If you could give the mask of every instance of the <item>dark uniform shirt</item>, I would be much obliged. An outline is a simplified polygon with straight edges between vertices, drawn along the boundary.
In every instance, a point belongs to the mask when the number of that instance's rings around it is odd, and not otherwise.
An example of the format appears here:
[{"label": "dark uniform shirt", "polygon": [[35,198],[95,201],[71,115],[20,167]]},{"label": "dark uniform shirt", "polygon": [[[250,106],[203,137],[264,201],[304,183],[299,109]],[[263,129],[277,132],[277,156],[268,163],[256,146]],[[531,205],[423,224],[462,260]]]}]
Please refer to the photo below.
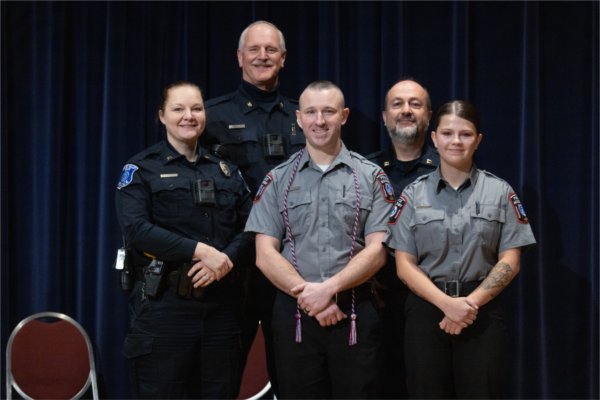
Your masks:
[{"label": "dark uniform shirt", "polygon": [[[190,162],[173,148],[168,142],[164,141],[150,147],[131,158],[123,169],[116,193],[117,216],[127,243],[139,253],[146,252],[166,262],[191,262],[197,242],[202,242],[226,253],[235,264],[239,253],[252,246],[252,240],[242,231],[251,207],[251,195],[243,179],[235,166],[220,159],[199,146],[197,162]],[[204,188],[204,198],[209,198],[212,186],[215,199],[196,204],[193,193],[195,185]]]},{"label": "dark uniform shirt", "polygon": [[222,154],[239,167],[252,192],[255,193],[265,175],[273,168],[288,158],[294,153],[304,147],[305,140],[302,131],[297,125],[295,113],[298,107],[298,103],[280,95],[278,91],[272,92],[265,92],[258,89],[246,82],[242,82],[238,90],[224,96],[209,100],[205,103],[207,120],[207,128],[201,140],[208,146],[216,143],[226,147],[226,153]]},{"label": "dark uniform shirt", "polygon": [[[418,159],[406,162],[397,160],[393,147],[391,146],[386,149],[382,150],[365,157],[381,167],[388,176],[393,187],[396,197],[399,197],[405,187],[411,183],[417,178],[422,175],[427,174],[435,170],[439,163],[439,155],[436,149],[429,145],[425,145],[420,157]],[[378,281],[385,289],[404,288],[404,286],[398,278],[396,274],[395,258],[393,254],[389,256],[385,266],[379,270],[376,276]]]},{"label": "dark uniform shirt", "polygon": [[365,157],[369,160],[380,166],[385,171],[389,178],[394,189],[396,196],[400,195],[406,186],[422,175],[427,174],[436,169],[439,163],[439,156],[436,150],[429,145],[425,145],[421,155],[418,159],[406,162],[397,160],[394,150],[392,146]]}]

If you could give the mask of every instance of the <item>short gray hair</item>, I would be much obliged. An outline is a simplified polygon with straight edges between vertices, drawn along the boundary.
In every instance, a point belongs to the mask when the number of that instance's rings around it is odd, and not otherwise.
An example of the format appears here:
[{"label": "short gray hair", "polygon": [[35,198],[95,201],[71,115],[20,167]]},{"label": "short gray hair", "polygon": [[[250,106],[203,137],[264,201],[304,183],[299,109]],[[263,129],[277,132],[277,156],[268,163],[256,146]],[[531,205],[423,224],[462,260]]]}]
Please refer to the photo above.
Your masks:
[{"label": "short gray hair", "polygon": [[280,43],[281,49],[284,53],[286,50],[286,46],[284,36],[282,32],[273,24],[267,21],[261,20],[252,23],[245,28],[242,32],[240,36],[238,45],[238,49],[242,49],[245,43],[247,33],[249,29],[256,25],[261,25],[259,24],[267,25],[271,27],[276,30],[279,36]]}]

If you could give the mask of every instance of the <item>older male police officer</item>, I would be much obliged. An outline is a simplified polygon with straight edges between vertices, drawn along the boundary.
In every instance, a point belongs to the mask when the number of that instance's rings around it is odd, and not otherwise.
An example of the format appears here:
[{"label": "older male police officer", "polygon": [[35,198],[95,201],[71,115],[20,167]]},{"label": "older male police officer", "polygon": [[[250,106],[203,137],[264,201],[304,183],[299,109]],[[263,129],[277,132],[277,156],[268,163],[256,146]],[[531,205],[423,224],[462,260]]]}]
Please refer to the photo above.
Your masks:
[{"label": "older male police officer", "polygon": [[[391,87],[385,96],[385,108],[382,114],[385,125],[391,140],[391,146],[366,157],[371,161],[381,166],[389,177],[396,196],[400,196],[405,187],[419,176],[432,172],[439,163],[439,156],[436,150],[426,142],[426,131],[432,114],[430,97],[426,89],[413,79],[402,79]],[[405,377],[403,339],[404,335],[404,302],[409,293],[408,289],[397,277],[394,257],[390,256],[385,267],[380,270],[376,279],[381,285],[379,292],[384,304],[382,312],[385,330],[385,346],[386,362],[383,398],[406,398],[407,394]]]},{"label": "older male police officer", "polygon": [[383,333],[381,323],[368,280],[385,263],[385,251],[381,242],[387,228],[385,222],[395,196],[386,175],[381,169],[358,154],[348,151],[341,141],[341,129],[349,114],[341,90],[330,81],[317,81],[310,84],[300,96],[300,108],[297,115],[307,141],[306,147],[270,172],[264,179],[255,199],[245,231],[256,232],[257,265],[278,289],[272,319],[277,371],[281,398],[380,398],[380,380]]},{"label": "older male police officer", "polygon": [[[239,66],[242,70],[242,82],[236,91],[206,102],[207,118],[207,128],[202,140],[207,145],[220,144],[222,154],[237,165],[241,171],[253,194],[268,171],[286,159],[293,153],[304,147],[304,137],[296,122],[295,113],[298,103],[279,94],[279,72],[284,66],[287,54],[283,33],[274,25],[265,21],[257,21],[245,28],[240,37],[237,55]],[[269,376],[273,390],[277,395],[277,381],[273,364],[270,328],[270,313],[275,292],[272,286],[256,268],[252,268],[249,277],[241,277],[246,291],[243,313],[245,324],[242,338],[246,356],[251,346],[260,320],[265,338]],[[254,260],[254,254],[249,254],[247,260]]]}]

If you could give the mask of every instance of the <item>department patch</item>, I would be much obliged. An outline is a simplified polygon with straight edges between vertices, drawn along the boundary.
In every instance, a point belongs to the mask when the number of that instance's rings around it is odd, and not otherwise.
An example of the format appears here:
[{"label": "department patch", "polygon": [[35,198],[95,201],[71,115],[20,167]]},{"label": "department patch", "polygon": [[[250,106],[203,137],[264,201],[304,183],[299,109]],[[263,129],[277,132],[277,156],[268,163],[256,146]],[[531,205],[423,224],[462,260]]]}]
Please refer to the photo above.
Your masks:
[{"label": "department patch", "polygon": [[407,204],[407,200],[405,196],[401,195],[397,200],[394,205],[390,213],[390,215],[388,220],[388,224],[394,225],[396,223],[400,216],[403,209],[406,205]]},{"label": "department patch", "polygon": [[121,190],[121,188],[125,187],[131,183],[133,179],[134,172],[139,169],[139,167],[133,164],[126,164],[123,168],[122,173],[117,185],[117,189]]},{"label": "department patch", "polygon": [[527,224],[529,223],[528,218],[525,212],[524,207],[517,195],[516,193],[510,193],[508,197],[509,200],[513,207],[516,217],[519,222],[523,224]]},{"label": "department patch", "polygon": [[263,180],[260,186],[257,191],[255,196],[253,200],[254,203],[257,203],[265,192],[273,180],[271,173],[268,173]]},{"label": "department patch", "polygon": [[395,202],[395,197],[392,185],[390,183],[388,176],[381,170],[376,177],[377,182],[379,182],[382,192],[385,201],[391,203]]}]

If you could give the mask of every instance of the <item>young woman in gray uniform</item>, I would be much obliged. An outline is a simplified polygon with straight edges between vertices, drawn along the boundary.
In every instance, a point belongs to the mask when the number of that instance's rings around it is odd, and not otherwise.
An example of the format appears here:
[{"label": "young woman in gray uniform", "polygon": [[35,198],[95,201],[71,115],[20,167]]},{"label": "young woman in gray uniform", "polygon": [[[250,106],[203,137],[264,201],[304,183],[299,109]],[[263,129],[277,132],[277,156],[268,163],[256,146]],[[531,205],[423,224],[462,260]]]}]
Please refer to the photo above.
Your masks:
[{"label": "young woman in gray uniform", "polygon": [[469,102],[453,101],[443,105],[436,115],[436,129],[432,134],[432,139],[440,154],[440,167],[430,174],[419,178],[405,189],[397,201],[389,220],[391,233],[386,240],[387,245],[396,250],[397,274],[412,290],[405,307],[406,321],[405,343],[408,390],[411,398],[494,398],[505,397],[507,338],[505,315],[501,299],[497,297],[519,272],[521,251],[536,243],[522,204],[508,183],[475,166],[473,156],[482,139],[477,111]]}]

